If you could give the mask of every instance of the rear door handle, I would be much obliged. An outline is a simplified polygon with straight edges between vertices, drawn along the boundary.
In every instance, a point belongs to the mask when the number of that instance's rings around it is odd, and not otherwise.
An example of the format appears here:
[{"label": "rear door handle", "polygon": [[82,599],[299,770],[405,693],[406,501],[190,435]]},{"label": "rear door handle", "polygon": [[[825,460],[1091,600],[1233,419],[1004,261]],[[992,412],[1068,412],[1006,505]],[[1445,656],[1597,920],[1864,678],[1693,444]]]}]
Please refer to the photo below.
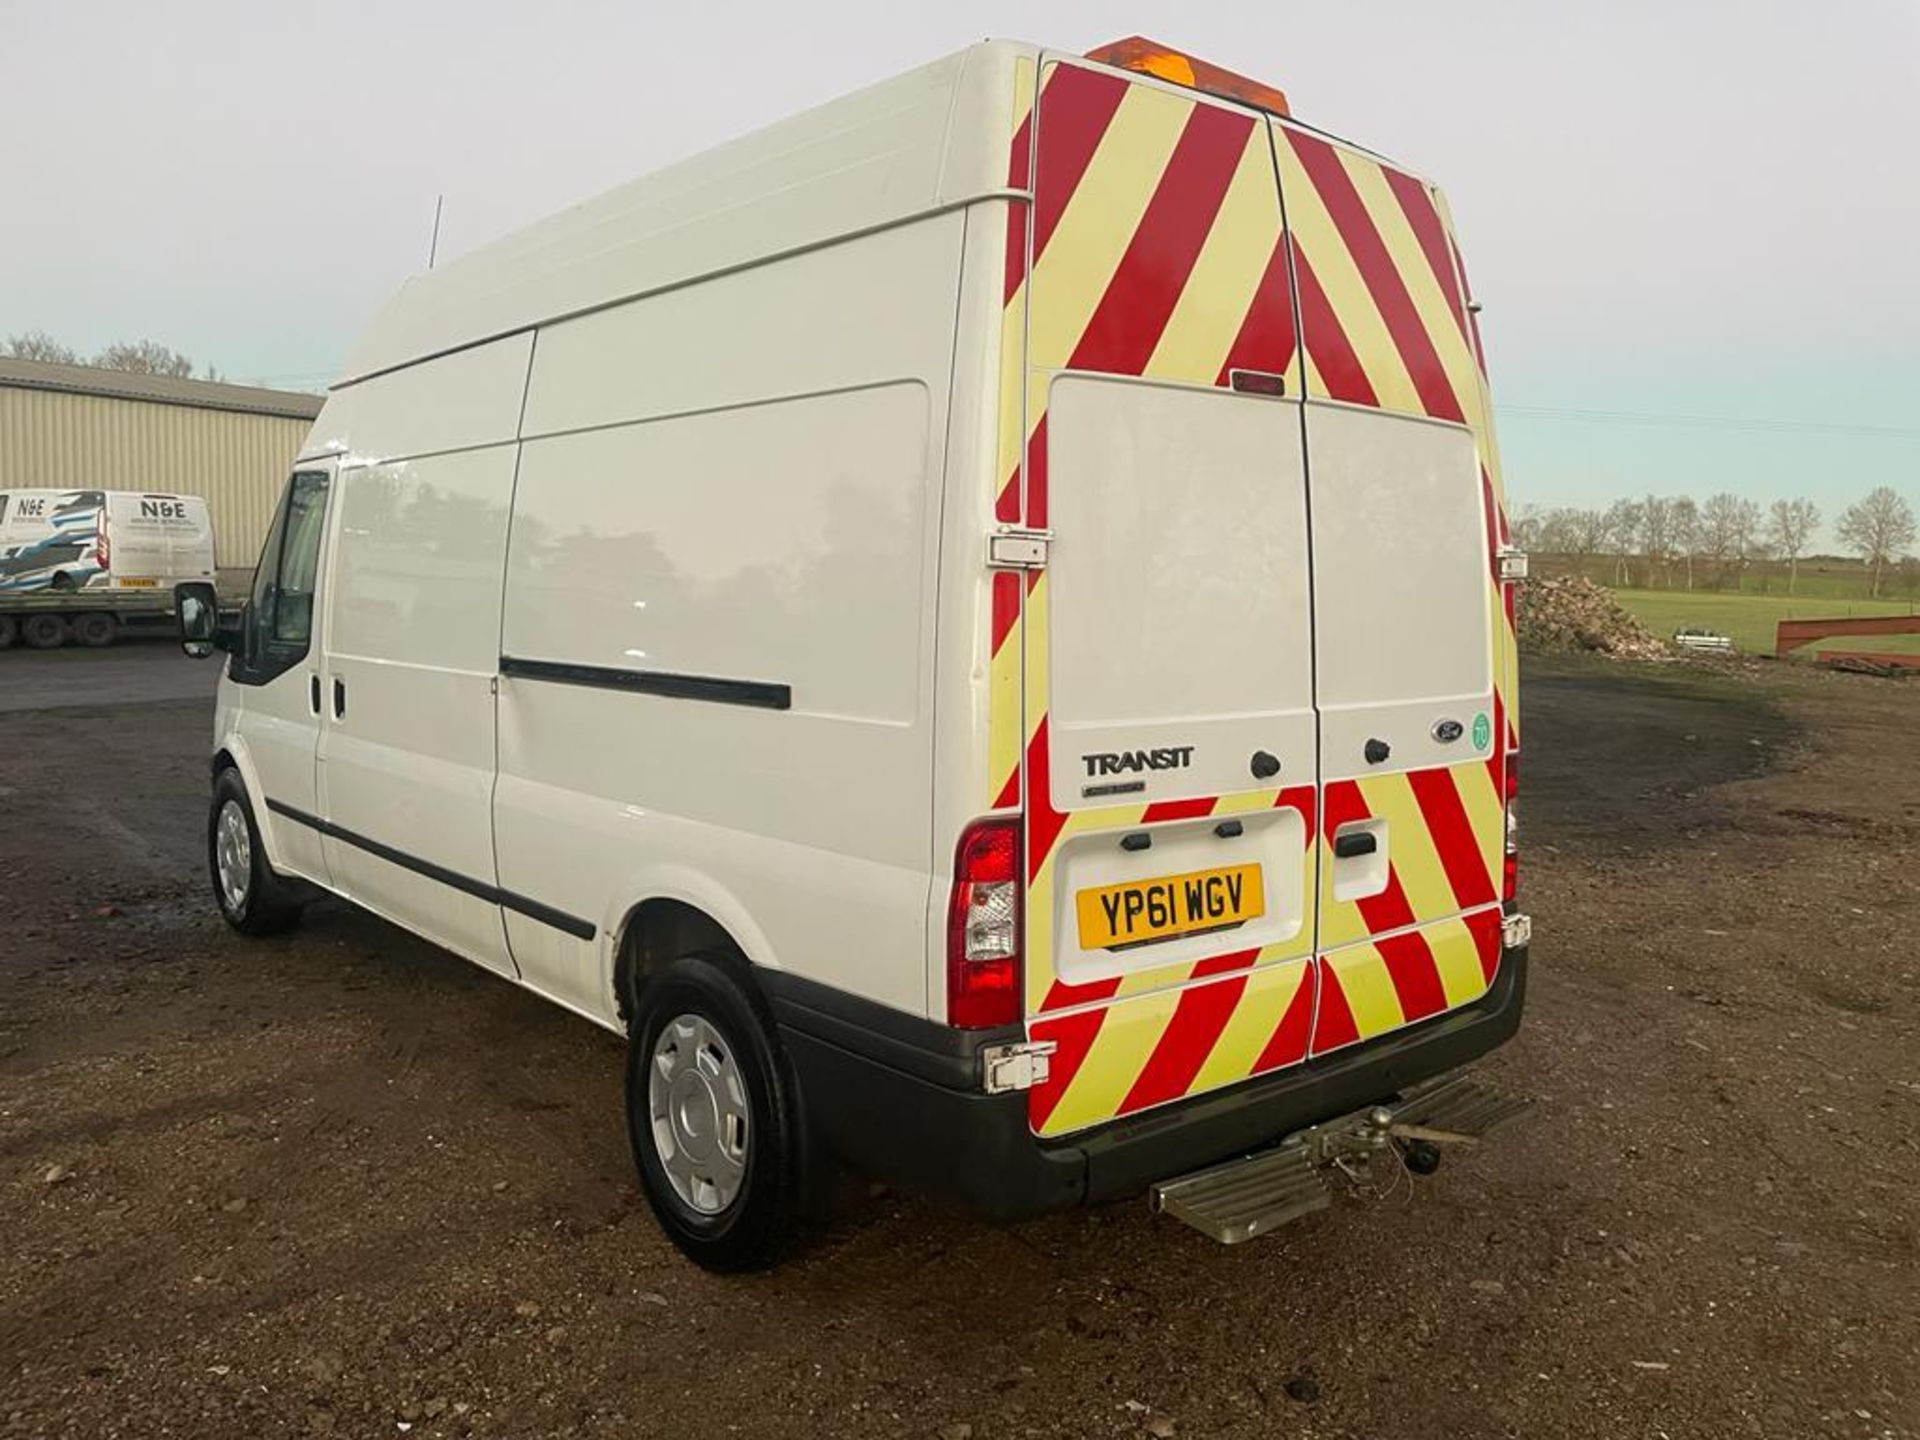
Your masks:
[{"label": "rear door handle", "polygon": [[333,680],[333,715],[336,720],[343,718],[346,710],[346,694],[344,681],[337,677]]},{"label": "rear door handle", "polygon": [[1374,854],[1378,848],[1377,836],[1372,831],[1358,831],[1335,836],[1334,853],[1337,858],[1347,859]]},{"label": "rear door handle", "polygon": [[310,677],[310,690],[309,694],[311,713],[317,717],[321,712],[321,681],[317,673],[312,673]]}]

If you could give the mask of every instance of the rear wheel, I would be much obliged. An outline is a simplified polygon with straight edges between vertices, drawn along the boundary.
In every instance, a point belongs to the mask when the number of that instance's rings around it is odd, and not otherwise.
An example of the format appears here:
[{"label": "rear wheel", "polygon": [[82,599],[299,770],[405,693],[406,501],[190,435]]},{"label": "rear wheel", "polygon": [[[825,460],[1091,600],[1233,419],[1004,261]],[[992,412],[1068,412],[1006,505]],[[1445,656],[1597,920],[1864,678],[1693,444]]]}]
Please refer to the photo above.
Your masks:
[{"label": "rear wheel", "polygon": [[20,624],[21,636],[27,646],[35,649],[48,650],[60,647],[68,638],[68,626],[66,620],[58,614],[39,613],[27,616]]},{"label": "rear wheel", "polygon": [[208,852],[210,873],[216,898],[224,918],[237,932],[260,937],[286,929],[297,920],[301,906],[290,885],[271,869],[254,820],[250,798],[237,770],[229,767],[216,778],[209,815]]},{"label": "rear wheel", "polygon": [[644,1191],[659,1222],[680,1249],[702,1267],[722,1273],[761,1269],[776,1262],[792,1240],[799,1210],[801,1145],[795,1095],[772,1030],[729,961],[720,957],[690,957],[676,961],[643,987],[630,1029],[627,1092],[630,1135]]},{"label": "rear wheel", "polygon": [[75,617],[71,622],[71,630],[74,638],[80,643],[88,647],[99,648],[112,645],[118,637],[118,626],[113,616],[103,612],[91,612]]},{"label": "rear wheel", "polygon": [[13,646],[18,636],[18,625],[14,617],[0,614],[0,650],[6,650]]}]

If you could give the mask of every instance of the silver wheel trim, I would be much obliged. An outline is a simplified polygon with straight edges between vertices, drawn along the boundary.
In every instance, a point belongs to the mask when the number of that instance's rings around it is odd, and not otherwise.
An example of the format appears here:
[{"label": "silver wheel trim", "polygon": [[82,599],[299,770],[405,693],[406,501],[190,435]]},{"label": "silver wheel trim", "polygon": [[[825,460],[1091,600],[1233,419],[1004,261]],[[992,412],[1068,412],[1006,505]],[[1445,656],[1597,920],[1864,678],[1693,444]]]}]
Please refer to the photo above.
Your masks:
[{"label": "silver wheel trim", "polygon": [[749,1139],[749,1106],[744,1078],[730,1042],[709,1021],[695,1014],[681,1014],[665,1025],[654,1045],[648,1087],[650,1125],[657,1157],[678,1198],[698,1215],[722,1214],[738,1195],[745,1178]]},{"label": "silver wheel trim", "polygon": [[223,803],[216,822],[214,847],[217,874],[223,901],[231,913],[240,914],[244,909],[251,883],[251,840],[246,814],[239,801],[230,798]]}]

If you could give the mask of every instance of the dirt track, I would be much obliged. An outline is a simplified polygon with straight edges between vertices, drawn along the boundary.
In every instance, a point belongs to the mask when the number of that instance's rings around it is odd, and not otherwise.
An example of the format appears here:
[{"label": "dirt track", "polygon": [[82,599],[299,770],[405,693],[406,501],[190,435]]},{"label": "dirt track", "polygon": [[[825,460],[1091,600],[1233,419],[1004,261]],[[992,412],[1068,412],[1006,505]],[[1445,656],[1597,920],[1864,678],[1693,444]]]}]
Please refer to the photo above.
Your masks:
[{"label": "dirt track", "polygon": [[1489,1071],[1542,1102],[1485,1150],[1452,1162],[1406,1206],[1341,1206],[1271,1239],[1225,1251],[1130,1204],[992,1230],[918,1200],[850,1186],[844,1213],[780,1274],[722,1282],[681,1262],[635,1193],[619,1108],[621,1055],[614,1039],[378,922],[329,903],[284,941],[246,943],[224,930],[203,890],[205,700],[0,715],[0,1435],[542,1435],[1823,1436],[1920,1436],[1920,958],[1920,687],[1844,677],[1579,667],[1531,676],[1526,696],[1524,893],[1538,923],[1529,1022]]}]

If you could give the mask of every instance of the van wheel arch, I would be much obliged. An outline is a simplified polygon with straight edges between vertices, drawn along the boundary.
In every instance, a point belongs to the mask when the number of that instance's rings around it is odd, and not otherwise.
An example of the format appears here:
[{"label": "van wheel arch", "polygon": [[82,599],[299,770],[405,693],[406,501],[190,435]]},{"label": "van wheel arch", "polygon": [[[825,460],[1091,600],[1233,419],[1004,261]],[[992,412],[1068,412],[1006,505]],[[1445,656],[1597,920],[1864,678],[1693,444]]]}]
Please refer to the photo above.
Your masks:
[{"label": "van wheel arch", "polygon": [[753,996],[764,1006],[765,1001],[744,948],[722,924],[698,907],[680,900],[658,897],[638,903],[623,920],[613,978],[615,1000],[621,1021],[631,1023],[642,986],[677,960],[696,955],[734,970]]}]

